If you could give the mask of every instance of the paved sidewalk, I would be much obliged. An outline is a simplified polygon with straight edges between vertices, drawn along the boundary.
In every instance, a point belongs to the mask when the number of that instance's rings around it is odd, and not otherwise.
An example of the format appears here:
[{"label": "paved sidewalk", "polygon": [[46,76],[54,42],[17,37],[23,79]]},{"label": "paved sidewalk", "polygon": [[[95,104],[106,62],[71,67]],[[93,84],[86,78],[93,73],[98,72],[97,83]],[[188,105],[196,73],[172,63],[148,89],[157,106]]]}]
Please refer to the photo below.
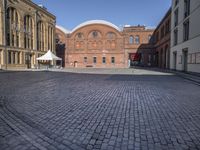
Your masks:
[{"label": "paved sidewalk", "polygon": [[198,73],[189,73],[177,71],[160,69],[161,68],[149,68],[141,67],[137,67],[135,68],[72,68],[54,69],[18,69],[4,70],[0,70],[0,73],[4,72],[17,71],[30,72],[28,71],[38,72],[43,71],[62,72],[74,73],[83,74],[99,74],[118,75],[176,75],[185,79],[189,80],[198,85],[200,85],[200,74]]},{"label": "paved sidewalk", "polygon": [[50,71],[65,72],[73,73],[90,74],[100,74],[117,75],[173,75],[173,74],[160,71],[148,70],[142,68],[138,69],[132,68],[65,68],[63,69],[50,69]]},{"label": "paved sidewalk", "polygon": [[169,70],[157,68],[136,68],[138,69],[142,69],[150,71],[156,71],[166,73],[170,73],[178,76],[191,81],[198,85],[200,85],[200,73],[196,73],[186,72],[181,71]]},{"label": "paved sidewalk", "polygon": [[199,75],[197,74],[193,74],[182,72],[173,71],[172,73],[174,73],[179,76],[183,78],[187,79],[199,85],[200,85],[200,73]]}]

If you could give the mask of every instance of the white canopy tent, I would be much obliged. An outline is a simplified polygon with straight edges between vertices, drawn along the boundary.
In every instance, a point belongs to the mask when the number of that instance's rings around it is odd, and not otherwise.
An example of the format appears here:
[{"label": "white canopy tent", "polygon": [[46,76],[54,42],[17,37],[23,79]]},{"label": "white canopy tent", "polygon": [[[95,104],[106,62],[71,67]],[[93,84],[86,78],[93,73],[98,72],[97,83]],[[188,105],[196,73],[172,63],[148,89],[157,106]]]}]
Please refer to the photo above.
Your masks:
[{"label": "white canopy tent", "polygon": [[36,59],[39,61],[41,60],[42,61],[54,61],[58,60],[61,61],[61,67],[62,65],[62,58],[58,57],[57,56],[53,54],[54,53],[50,51],[52,50],[48,50],[48,52],[42,56]]}]

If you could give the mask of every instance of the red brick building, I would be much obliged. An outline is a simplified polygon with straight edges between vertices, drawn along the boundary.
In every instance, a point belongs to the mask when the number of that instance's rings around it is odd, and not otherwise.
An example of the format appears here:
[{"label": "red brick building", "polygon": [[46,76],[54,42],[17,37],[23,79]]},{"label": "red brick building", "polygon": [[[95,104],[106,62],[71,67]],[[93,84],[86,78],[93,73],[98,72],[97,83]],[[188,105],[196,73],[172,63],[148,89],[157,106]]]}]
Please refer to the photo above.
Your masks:
[{"label": "red brick building", "polygon": [[154,42],[155,52],[155,56],[156,60],[155,62],[156,66],[161,68],[168,69],[169,69],[170,65],[170,37],[171,19],[171,8],[170,8],[155,30],[153,34]]},{"label": "red brick building", "polygon": [[57,55],[64,59],[63,67],[78,67],[82,68],[86,67],[105,68],[125,68],[135,64],[145,66],[151,66],[154,64],[153,55],[153,45],[150,41],[152,35],[154,30],[150,29],[146,29],[145,26],[125,26],[122,30],[113,24],[109,22],[101,20],[91,20],[93,21],[88,21],[81,24],[76,27],[70,32],[58,26],[56,30],[57,38]]}]

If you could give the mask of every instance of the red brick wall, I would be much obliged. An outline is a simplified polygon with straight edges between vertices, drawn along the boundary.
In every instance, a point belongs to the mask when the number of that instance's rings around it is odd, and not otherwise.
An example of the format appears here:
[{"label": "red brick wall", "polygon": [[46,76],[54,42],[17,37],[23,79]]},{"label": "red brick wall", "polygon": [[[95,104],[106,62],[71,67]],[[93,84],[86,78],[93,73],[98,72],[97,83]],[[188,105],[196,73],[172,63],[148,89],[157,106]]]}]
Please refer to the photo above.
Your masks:
[{"label": "red brick wall", "polygon": [[[158,26],[153,34],[154,40],[155,38],[154,44],[155,48],[155,52],[157,64],[156,65],[161,68],[169,68],[170,58],[169,59],[170,51],[170,35],[171,29],[170,31],[171,23],[171,9],[169,9],[169,10],[164,17]],[[161,35],[162,29],[164,29],[164,33],[163,38]],[[169,31],[167,32],[166,33],[167,24],[169,27]]]},{"label": "red brick wall", "polygon": [[[145,55],[144,57],[145,59],[151,53],[152,49],[151,45],[147,43],[149,43],[148,36],[153,34],[153,30],[147,30],[143,27],[137,27],[139,26],[128,28],[124,28],[124,31],[119,31],[114,28],[107,25],[99,24],[91,24],[78,29],[72,33],[66,36],[61,36],[60,30],[56,30],[59,35],[61,40],[66,43],[65,56],[65,67],[81,67],[79,68],[85,67],[108,68],[121,68],[128,67],[129,53],[134,53],[141,52]],[[134,43],[130,45],[129,40],[130,35],[134,36],[138,35],[140,38],[140,43],[138,44]],[[111,61],[111,57],[115,57],[115,62],[114,65]],[[97,62],[93,64],[93,57],[97,57]],[[102,63],[102,57],[106,57],[106,63]],[[147,65],[148,61],[144,59],[143,64]],[[84,57],[87,57],[87,62],[84,62]],[[97,36],[94,36],[97,32]],[[92,33],[95,31],[96,33]]]}]

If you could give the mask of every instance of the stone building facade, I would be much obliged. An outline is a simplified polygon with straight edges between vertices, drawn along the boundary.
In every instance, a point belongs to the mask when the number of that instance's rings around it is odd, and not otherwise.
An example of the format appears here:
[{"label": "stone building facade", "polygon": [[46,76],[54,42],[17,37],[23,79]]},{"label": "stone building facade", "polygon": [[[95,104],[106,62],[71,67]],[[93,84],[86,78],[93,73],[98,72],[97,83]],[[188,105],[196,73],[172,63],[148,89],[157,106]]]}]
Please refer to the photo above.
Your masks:
[{"label": "stone building facade", "polygon": [[156,58],[155,65],[158,67],[165,69],[169,69],[170,67],[170,41],[171,23],[171,8],[170,8],[155,30],[152,37],[153,37],[153,41],[155,50],[155,60]]},{"label": "stone building facade", "polygon": [[[64,48],[65,53],[57,56],[65,58],[65,62],[64,67],[78,67],[82,68],[86,67],[103,68],[125,68],[135,64],[145,65],[152,65],[153,57],[152,49],[152,45],[149,40],[154,30],[147,29],[143,26],[126,26],[121,31],[118,27],[111,23],[103,20],[91,20],[93,21],[88,21],[81,24],[76,27],[71,31],[67,31],[62,28],[56,28],[57,38],[57,50],[60,51],[59,45],[62,45],[59,43],[65,44]],[[64,54],[64,56],[61,55]]]},{"label": "stone building facade", "polygon": [[171,24],[171,49],[170,58],[171,56],[170,64],[170,68],[175,70],[192,72],[196,72],[200,73],[200,1],[196,0],[172,0],[172,14],[171,19],[172,23]]},{"label": "stone building facade", "polygon": [[30,0],[1,0],[0,3],[0,68],[34,68],[37,64],[36,58],[44,54],[48,49],[55,51],[55,31],[56,17],[47,11],[45,7],[37,5]]}]

